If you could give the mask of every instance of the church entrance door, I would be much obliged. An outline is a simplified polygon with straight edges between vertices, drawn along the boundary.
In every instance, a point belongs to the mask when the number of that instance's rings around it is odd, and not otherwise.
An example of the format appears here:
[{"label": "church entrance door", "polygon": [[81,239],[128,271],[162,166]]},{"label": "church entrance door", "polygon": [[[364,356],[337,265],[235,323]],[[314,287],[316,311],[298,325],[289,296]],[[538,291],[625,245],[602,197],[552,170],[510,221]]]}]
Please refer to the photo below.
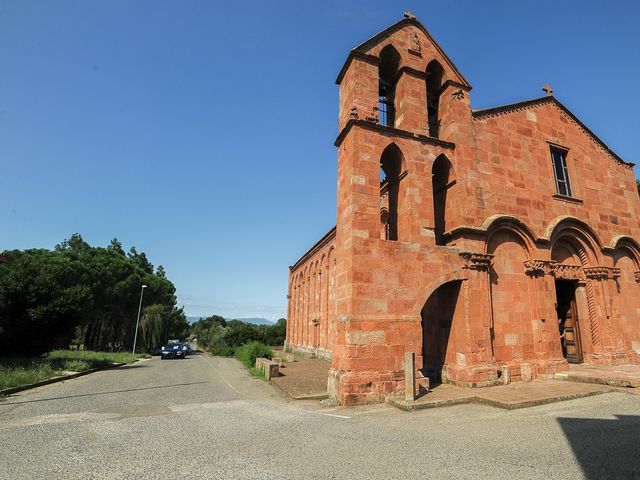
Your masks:
[{"label": "church entrance door", "polygon": [[557,299],[556,304],[561,345],[563,355],[569,363],[582,363],[583,359],[580,337],[580,329],[575,294],[577,283],[573,281],[555,281]]}]

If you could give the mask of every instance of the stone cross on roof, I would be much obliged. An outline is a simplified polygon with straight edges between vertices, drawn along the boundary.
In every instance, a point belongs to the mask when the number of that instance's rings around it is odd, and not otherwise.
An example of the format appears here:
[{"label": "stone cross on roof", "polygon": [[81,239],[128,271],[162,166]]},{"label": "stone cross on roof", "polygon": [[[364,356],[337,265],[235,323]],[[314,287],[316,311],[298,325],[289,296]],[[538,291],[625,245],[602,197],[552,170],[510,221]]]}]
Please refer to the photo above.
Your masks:
[{"label": "stone cross on roof", "polygon": [[551,96],[553,95],[553,91],[550,85],[547,83],[542,89],[546,94],[547,96]]},{"label": "stone cross on roof", "polygon": [[404,11],[404,17],[411,19],[415,19],[416,18],[414,14],[410,11],[406,11],[405,13]]}]

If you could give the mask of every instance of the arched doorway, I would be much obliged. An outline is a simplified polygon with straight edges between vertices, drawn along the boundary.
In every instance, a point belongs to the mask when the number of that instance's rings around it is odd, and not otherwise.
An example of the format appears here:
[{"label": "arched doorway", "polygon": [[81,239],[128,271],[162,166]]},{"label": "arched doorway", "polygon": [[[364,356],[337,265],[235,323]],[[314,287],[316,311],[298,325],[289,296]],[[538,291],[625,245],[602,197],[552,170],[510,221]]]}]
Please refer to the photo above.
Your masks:
[{"label": "arched doorway", "polygon": [[551,255],[553,260],[560,266],[557,270],[555,282],[556,304],[555,302],[562,356],[570,363],[583,363],[583,352],[581,338],[581,319],[578,312],[577,299],[577,292],[580,285],[579,280],[582,264],[581,253],[569,239],[560,239],[553,246]]},{"label": "arched doorway", "polygon": [[443,370],[449,361],[453,361],[454,349],[449,347],[453,344],[452,327],[457,314],[462,314],[461,309],[457,308],[459,302],[462,280],[456,280],[444,284],[437,288],[429,297],[421,311],[421,315],[423,339],[422,347],[423,365],[422,374],[430,379],[431,383],[438,383],[442,381],[443,375]]}]

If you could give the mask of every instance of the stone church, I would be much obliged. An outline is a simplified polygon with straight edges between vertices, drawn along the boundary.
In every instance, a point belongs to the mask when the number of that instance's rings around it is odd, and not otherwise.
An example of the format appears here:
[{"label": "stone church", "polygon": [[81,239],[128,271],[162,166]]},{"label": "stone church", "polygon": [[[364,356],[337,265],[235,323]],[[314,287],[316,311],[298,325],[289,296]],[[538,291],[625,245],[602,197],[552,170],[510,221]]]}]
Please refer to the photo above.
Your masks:
[{"label": "stone church", "polygon": [[622,159],[546,89],[543,97],[483,110],[471,109],[470,84],[421,23],[408,13],[405,18],[352,49],[337,77],[339,99],[336,225],[289,269],[287,348],[331,358],[328,392],[343,405],[383,401],[388,394],[404,390],[404,352],[416,353],[416,374],[432,381],[479,387],[545,376],[567,368],[567,363],[611,364],[640,363],[640,204],[632,164]]}]

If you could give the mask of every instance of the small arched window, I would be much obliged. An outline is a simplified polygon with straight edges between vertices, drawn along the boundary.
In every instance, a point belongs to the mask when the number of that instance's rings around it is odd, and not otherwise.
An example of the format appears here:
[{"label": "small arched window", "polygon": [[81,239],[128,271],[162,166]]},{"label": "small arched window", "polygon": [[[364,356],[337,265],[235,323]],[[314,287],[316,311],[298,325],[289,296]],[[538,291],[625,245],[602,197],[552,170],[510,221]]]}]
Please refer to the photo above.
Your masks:
[{"label": "small arched window", "polygon": [[380,173],[381,183],[380,187],[381,205],[381,227],[383,238],[389,240],[398,240],[398,218],[400,183],[400,178],[403,156],[401,150],[394,144],[390,144],[384,151],[381,157],[380,166]]},{"label": "small arched window", "polygon": [[394,126],[395,118],[395,86],[396,78],[400,61],[400,56],[396,49],[392,46],[388,45],[380,52],[379,75],[379,97],[378,101],[379,117],[379,122],[381,125]]},{"label": "small arched window", "polygon": [[439,138],[440,123],[439,112],[440,90],[443,84],[444,70],[438,61],[434,60],[428,64],[426,71],[427,77],[426,91],[427,89],[427,110],[429,133],[430,137]]}]

